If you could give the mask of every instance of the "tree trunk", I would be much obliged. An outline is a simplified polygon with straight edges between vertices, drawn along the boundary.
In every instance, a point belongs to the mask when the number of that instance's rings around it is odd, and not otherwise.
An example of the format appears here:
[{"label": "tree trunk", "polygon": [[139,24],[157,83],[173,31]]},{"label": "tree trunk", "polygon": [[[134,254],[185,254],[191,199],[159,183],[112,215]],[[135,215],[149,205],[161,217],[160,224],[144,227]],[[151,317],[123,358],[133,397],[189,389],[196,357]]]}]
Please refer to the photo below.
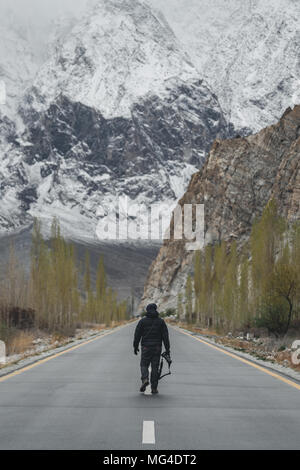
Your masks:
[{"label": "tree trunk", "polygon": [[289,305],[289,313],[288,318],[287,325],[285,333],[286,335],[288,331],[290,326],[292,316],[293,306],[293,305],[290,299],[289,298],[285,299],[288,301]]}]

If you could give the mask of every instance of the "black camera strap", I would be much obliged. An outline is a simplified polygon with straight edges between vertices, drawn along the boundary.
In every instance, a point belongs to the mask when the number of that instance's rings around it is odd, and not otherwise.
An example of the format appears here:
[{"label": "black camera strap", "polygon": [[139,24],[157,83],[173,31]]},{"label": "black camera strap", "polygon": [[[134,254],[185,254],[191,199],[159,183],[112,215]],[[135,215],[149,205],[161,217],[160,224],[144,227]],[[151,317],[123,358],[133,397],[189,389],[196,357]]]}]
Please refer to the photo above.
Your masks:
[{"label": "black camera strap", "polygon": [[[172,375],[171,374],[170,368],[172,361],[169,355],[165,352],[161,355],[162,357],[160,364],[159,372],[159,376],[158,380],[159,380],[168,375]],[[165,359],[168,365],[168,373],[161,375],[162,374],[163,364],[163,359]]]}]

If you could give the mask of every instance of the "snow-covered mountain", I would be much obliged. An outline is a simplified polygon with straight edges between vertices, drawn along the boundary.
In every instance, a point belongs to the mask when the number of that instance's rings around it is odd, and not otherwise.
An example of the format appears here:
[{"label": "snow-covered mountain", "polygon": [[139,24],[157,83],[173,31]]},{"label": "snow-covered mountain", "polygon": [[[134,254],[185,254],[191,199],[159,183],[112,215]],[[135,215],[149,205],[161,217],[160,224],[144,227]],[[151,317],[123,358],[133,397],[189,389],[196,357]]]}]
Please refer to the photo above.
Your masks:
[{"label": "snow-covered mountain", "polygon": [[234,30],[236,25],[232,18],[235,12],[243,7],[243,14],[247,16],[249,8],[249,0],[187,0],[150,0],[146,0],[149,4],[164,15],[176,36],[188,52],[194,64],[202,75],[205,70],[205,65],[209,57],[215,46],[229,30]]},{"label": "snow-covered mountain", "polygon": [[[57,21],[51,35],[47,29],[48,52],[38,53],[28,27],[22,30],[9,15],[0,28],[3,39],[0,44],[1,61],[0,76],[6,81],[8,91],[8,106],[1,109],[0,147],[1,157],[1,197],[0,212],[2,229],[10,230],[30,221],[34,214],[50,219],[54,215],[60,215],[71,235],[92,238],[100,212],[111,212],[118,195],[127,195],[131,202],[149,204],[159,202],[167,203],[171,210],[186,188],[191,175],[200,167],[214,139],[231,135],[234,127],[239,134],[256,131],[278,119],[285,109],[299,100],[299,1],[293,0],[189,0],[188,6],[185,0],[101,0],[79,20],[74,17]],[[20,108],[19,97],[27,89]],[[43,53],[48,59],[40,66]],[[19,123],[21,116],[23,127],[21,133]],[[19,108],[18,118],[14,113]]]},{"label": "snow-covered mountain", "polygon": [[59,216],[69,235],[74,238],[94,238],[101,207],[102,215],[111,212],[119,195],[126,195],[131,203],[166,203],[171,210],[185,189],[191,176],[202,163],[214,139],[227,136],[230,131],[216,97],[199,77],[198,72],[163,17],[155,12],[147,4],[134,0],[100,0],[93,10],[55,42],[51,55],[39,71],[33,85],[25,95],[20,111],[26,131],[8,142],[2,160],[2,228],[9,229],[22,225],[33,216],[49,219],[54,215]]},{"label": "snow-covered mountain", "polygon": [[105,118],[129,117],[131,105],[148,93],[160,95],[165,91],[167,82],[179,76],[182,80],[199,79],[199,75],[189,58],[179,46],[173,32],[162,18],[158,19],[150,8],[135,0],[102,0],[72,30],[54,50],[51,59],[42,67],[34,84],[36,95],[31,93],[35,100],[33,105],[38,110],[46,109],[61,92],[73,101],[78,101],[99,110]]},{"label": "snow-covered mountain", "polygon": [[[242,128],[246,126],[252,131],[257,131],[277,120],[287,107],[299,102],[300,97],[299,70],[299,33],[300,5],[299,0],[188,0],[145,0],[152,8],[152,14],[163,23],[162,12],[199,73],[199,77],[206,79],[211,89],[216,95],[229,120],[237,127]],[[62,12],[58,10],[56,23],[52,25],[51,32],[49,22],[37,20],[33,27],[23,24],[11,14],[0,18],[1,41],[0,46],[0,75],[5,78],[7,85],[9,107],[16,107],[15,101],[31,79],[36,68],[36,59],[38,54],[38,67],[45,56],[46,45],[59,31],[60,41],[64,42],[69,29],[69,24],[76,19],[68,11],[68,19],[61,18]],[[102,84],[102,89],[97,91],[97,97],[104,96],[107,101],[109,112],[112,113],[110,105],[115,95],[109,84]],[[127,81],[129,87],[127,91],[138,95],[134,81]],[[87,105],[93,98],[93,91],[90,95],[81,91]],[[120,21],[120,12],[115,12],[114,22]],[[98,77],[94,77],[94,92],[99,81]],[[60,70],[56,80],[65,80]],[[149,84],[147,81],[151,74],[146,73],[145,90]],[[97,30],[97,44],[99,44],[101,33]],[[68,50],[61,53],[68,61]],[[90,4],[97,4],[98,0],[88,0]],[[105,19],[98,18],[100,28]],[[120,63],[124,66],[126,53]],[[125,71],[120,64],[120,74]],[[50,68],[44,73],[52,73]],[[52,84],[55,88],[55,80],[51,80]],[[50,94],[56,91],[51,88]],[[154,14],[153,6],[157,9]],[[3,18],[5,26],[3,30]]]},{"label": "snow-covered mountain", "polygon": [[[54,215],[60,218],[65,235],[76,241],[81,253],[88,245],[92,254],[102,250],[106,257],[110,282],[127,296],[133,291],[138,296],[145,277],[145,267],[155,255],[155,245],[112,246],[99,244],[95,234],[97,223],[114,209],[119,195],[127,196],[129,204],[142,204],[164,203],[171,210],[187,188],[191,175],[201,167],[214,140],[255,131],[278,120],[285,109],[299,101],[299,46],[299,0],[163,0],[88,0],[93,9],[78,17],[70,13],[67,19],[59,17],[52,24],[45,11],[44,20],[32,27],[11,15],[0,19],[0,80],[5,80],[8,97],[7,106],[0,106],[0,235],[10,234],[0,240],[4,250],[13,231],[23,257],[26,252],[33,215],[50,223]],[[171,272],[167,265],[165,273]]]},{"label": "snow-covered mountain", "polygon": [[[34,2],[27,2],[27,15],[21,12],[22,8],[17,8],[17,4],[8,0],[2,0],[0,7],[0,81],[4,82],[6,87],[6,106],[1,106],[0,113],[4,113],[14,120],[18,120],[17,112],[20,100],[24,95],[25,90],[32,85],[37,72],[52,52],[53,44],[61,41],[74,25],[78,17],[80,12],[69,12],[56,18],[48,15],[46,10],[41,19],[41,10],[44,8],[39,6],[38,11],[30,11],[30,7],[34,8]],[[39,20],[31,23],[36,14]]]},{"label": "snow-covered mountain", "polygon": [[276,1],[272,0],[253,0],[249,16],[244,16],[242,22],[234,32],[229,31],[223,40],[220,40],[205,66],[205,76],[218,97],[230,121],[237,127],[248,127],[252,131],[258,131],[278,120],[288,106],[300,103],[300,2],[293,0]]},{"label": "snow-covered mountain", "polygon": [[181,41],[201,75],[206,79],[210,87],[217,96],[227,118],[238,129],[246,128],[246,132],[256,132],[269,125],[277,122],[286,108],[300,102],[300,0],[189,0],[188,7],[186,0],[147,0],[153,5],[162,10],[176,35]]}]

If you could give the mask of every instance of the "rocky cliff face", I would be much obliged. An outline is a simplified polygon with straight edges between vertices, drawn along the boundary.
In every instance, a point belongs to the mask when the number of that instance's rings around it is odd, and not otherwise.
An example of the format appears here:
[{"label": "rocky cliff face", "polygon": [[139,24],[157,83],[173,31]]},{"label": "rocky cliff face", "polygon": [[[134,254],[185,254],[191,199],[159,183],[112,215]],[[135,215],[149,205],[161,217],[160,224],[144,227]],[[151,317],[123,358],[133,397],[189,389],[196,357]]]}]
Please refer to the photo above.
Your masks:
[{"label": "rocky cliff face", "polygon": [[[271,196],[277,200],[283,215],[291,220],[300,219],[300,174],[299,170],[300,152],[300,106],[296,106],[293,110],[288,109],[279,122],[252,136],[222,141],[215,140],[207,160],[202,169],[192,177],[187,191],[178,204],[205,204],[205,243],[211,243],[221,240],[231,241],[235,239],[241,242],[248,238],[254,218],[260,215]],[[192,272],[194,253],[186,250],[185,241],[166,240],[150,269],[144,293],[142,304],[152,301],[158,302],[161,309],[176,305],[177,293],[182,291],[188,273]]]},{"label": "rocky cliff face", "polygon": [[[278,171],[272,191],[272,197],[276,200],[282,216],[291,221],[295,221],[299,219],[300,215],[300,126],[299,111],[298,113],[298,126],[296,130],[297,137],[292,144],[288,152],[283,158]],[[296,108],[293,113],[289,113],[290,116],[294,116]]]},{"label": "rocky cliff face", "polygon": [[135,204],[167,203],[171,208],[182,194],[191,176],[202,164],[211,144],[216,137],[225,136],[230,132],[216,99],[201,81],[188,83],[177,80],[163,99],[156,95],[149,96],[132,105],[130,118],[122,117],[106,119],[99,111],[61,95],[43,112],[23,110],[23,117],[26,124],[26,131],[8,146],[3,146],[2,185],[3,202],[1,203],[2,229],[13,229],[33,215],[48,219],[55,215],[59,216],[73,238],[80,236],[78,227],[82,226],[82,237],[93,238],[98,220],[98,208],[102,208],[105,215],[113,210],[118,196],[125,195]]}]

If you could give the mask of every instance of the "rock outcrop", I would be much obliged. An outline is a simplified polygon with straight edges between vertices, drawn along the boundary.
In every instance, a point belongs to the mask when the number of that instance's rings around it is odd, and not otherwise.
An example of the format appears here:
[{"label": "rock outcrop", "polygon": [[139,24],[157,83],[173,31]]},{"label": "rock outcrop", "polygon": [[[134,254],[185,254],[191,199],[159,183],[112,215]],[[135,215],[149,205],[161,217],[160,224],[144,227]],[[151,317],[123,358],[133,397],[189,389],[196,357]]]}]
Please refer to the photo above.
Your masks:
[{"label": "rock outcrop", "polygon": [[287,220],[294,221],[299,219],[300,215],[300,121],[298,121],[297,136],[296,140],[292,144],[289,151],[283,159],[278,171],[272,192],[272,197],[277,200],[277,202],[280,212]]},{"label": "rock outcrop", "polygon": [[185,190],[192,174],[203,164],[205,156],[215,138],[227,136],[230,131],[216,99],[201,81],[189,83],[177,81],[164,98],[152,94],[132,105],[130,118],[122,117],[107,119],[97,110],[61,95],[45,111],[23,110],[23,117],[27,127],[21,138],[8,146],[3,146],[3,164],[0,173],[0,182],[5,205],[0,202],[1,226],[4,231],[15,229],[29,215],[44,218],[46,213],[48,219],[57,214],[74,239],[78,238],[76,226],[80,225],[80,217],[86,217],[84,225],[89,224],[85,238],[93,239],[99,218],[99,208],[103,209],[103,214],[113,213],[118,196],[128,196],[130,203],[143,204],[166,203],[172,209]]},{"label": "rock outcrop", "polygon": [[[271,126],[252,136],[221,141],[215,140],[205,165],[192,178],[187,191],[179,203],[182,207],[185,204],[205,204],[205,244],[224,240],[229,241],[236,240],[241,243],[248,238],[254,218],[260,215],[270,198],[275,198],[283,215],[290,220],[300,219],[300,106],[296,106],[293,110],[288,109],[277,124]],[[187,251],[184,240],[177,241],[172,239],[165,241],[156,259],[151,266],[145,288],[142,304],[152,301],[158,302],[161,309],[175,306],[177,293],[182,291],[188,273],[192,272],[194,252]]]}]

